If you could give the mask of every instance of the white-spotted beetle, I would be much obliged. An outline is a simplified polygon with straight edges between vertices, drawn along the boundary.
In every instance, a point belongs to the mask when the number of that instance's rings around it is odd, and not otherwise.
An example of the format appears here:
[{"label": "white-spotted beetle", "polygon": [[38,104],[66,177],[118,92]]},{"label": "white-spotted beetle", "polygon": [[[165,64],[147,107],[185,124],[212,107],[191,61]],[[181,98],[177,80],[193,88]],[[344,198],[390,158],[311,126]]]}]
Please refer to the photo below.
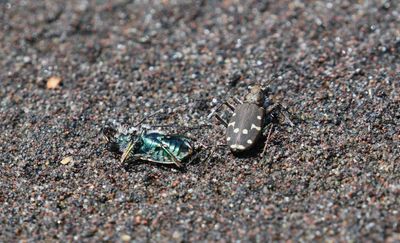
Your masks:
[{"label": "white-spotted beetle", "polygon": [[[227,102],[223,103],[210,113],[209,118],[214,116],[219,120],[227,127],[226,132],[226,142],[233,153],[240,153],[253,149],[261,137],[265,136],[268,129],[267,128],[271,120],[268,116],[274,110],[278,108],[284,111],[283,107],[278,104],[271,105],[268,99],[266,98],[264,89],[259,85],[255,85],[245,97],[244,103],[236,99],[239,104],[236,108]],[[229,122],[224,121],[216,112],[224,104],[226,105],[234,112]],[[271,123],[266,143],[263,152],[264,154],[273,127]],[[293,126],[293,124],[285,113],[284,115],[286,120],[288,120],[289,124]]]}]

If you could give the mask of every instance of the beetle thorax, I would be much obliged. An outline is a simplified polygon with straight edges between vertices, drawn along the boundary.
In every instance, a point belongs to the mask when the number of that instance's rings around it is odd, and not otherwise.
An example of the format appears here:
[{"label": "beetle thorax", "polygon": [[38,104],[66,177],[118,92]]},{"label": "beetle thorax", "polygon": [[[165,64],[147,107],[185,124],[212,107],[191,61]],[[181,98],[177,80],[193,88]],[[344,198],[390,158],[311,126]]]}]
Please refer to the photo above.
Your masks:
[{"label": "beetle thorax", "polygon": [[261,87],[262,86],[256,85],[252,87],[250,91],[245,97],[245,101],[246,103],[250,103],[255,104],[259,106],[263,106],[263,104],[265,96],[263,91]]}]

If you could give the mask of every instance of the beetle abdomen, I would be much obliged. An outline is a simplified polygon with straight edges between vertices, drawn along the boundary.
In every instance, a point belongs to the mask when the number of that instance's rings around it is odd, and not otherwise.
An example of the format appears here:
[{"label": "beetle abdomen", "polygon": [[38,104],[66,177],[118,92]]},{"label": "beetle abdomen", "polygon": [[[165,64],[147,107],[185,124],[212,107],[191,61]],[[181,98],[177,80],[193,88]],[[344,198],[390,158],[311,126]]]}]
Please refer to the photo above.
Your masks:
[{"label": "beetle abdomen", "polygon": [[262,133],[262,129],[265,115],[265,109],[254,104],[245,103],[238,106],[228,124],[227,131],[227,143],[232,151],[243,151],[251,149],[260,137]]},{"label": "beetle abdomen", "polygon": [[146,154],[156,161],[167,163],[174,163],[174,159],[171,157],[173,156],[180,161],[184,159],[192,154],[192,147],[187,138],[182,136],[176,135],[167,135],[156,133],[151,133],[143,135],[142,139],[143,143],[141,147],[139,153]]}]

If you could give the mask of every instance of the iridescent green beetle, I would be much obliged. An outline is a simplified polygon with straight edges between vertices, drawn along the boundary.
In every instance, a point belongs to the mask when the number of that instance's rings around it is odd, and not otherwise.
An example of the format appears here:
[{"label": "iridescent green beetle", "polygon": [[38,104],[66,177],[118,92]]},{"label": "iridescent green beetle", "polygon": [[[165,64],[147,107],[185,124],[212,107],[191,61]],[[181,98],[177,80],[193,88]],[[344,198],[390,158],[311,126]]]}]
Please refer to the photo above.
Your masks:
[{"label": "iridescent green beetle", "polygon": [[179,135],[168,135],[157,132],[151,132],[147,133],[143,132],[139,134],[135,132],[130,134],[121,134],[117,135],[117,130],[110,128],[104,128],[103,133],[107,141],[108,147],[109,150],[116,153],[122,154],[121,158],[121,162],[124,162],[134,160],[140,160],[163,164],[174,164],[178,167],[182,167],[182,162],[189,158],[193,154],[195,150],[191,140],[185,136]]}]

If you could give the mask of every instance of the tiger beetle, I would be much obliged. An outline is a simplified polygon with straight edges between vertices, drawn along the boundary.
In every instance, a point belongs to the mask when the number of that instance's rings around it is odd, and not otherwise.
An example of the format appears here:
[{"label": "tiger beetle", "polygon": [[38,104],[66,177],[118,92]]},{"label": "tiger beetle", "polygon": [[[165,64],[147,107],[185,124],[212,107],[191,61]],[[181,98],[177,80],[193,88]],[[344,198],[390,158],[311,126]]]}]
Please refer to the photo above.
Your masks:
[{"label": "tiger beetle", "polygon": [[124,162],[134,160],[140,160],[163,164],[174,164],[181,169],[183,160],[184,161],[194,154],[195,150],[191,140],[187,137],[180,135],[168,135],[158,132],[148,132],[150,133],[142,132],[140,133],[134,132],[130,134],[118,134],[116,130],[108,127],[103,129],[103,133],[110,151],[118,154],[122,154],[121,158],[121,162]]},{"label": "tiger beetle", "polygon": [[[224,124],[226,128],[226,142],[232,152],[236,154],[248,151],[254,148],[262,136],[263,137],[267,136],[268,127],[270,127],[264,148],[262,154],[265,152],[273,127],[271,116],[273,110],[279,109],[291,126],[293,126],[293,124],[288,117],[288,114],[283,113],[284,108],[278,104],[272,104],[267,97],[266,99],[265,90],[259,85],[255,85],[245,97],[244,103],[237,99],[234,100],[239,104],[236,108],[231,104],[226,101],[220,105],[213,111],[209,114],[208,118],[214,116]],[[224,103],[233,113],[231,118],[228,123],[224,120],[216,113]]]}]

